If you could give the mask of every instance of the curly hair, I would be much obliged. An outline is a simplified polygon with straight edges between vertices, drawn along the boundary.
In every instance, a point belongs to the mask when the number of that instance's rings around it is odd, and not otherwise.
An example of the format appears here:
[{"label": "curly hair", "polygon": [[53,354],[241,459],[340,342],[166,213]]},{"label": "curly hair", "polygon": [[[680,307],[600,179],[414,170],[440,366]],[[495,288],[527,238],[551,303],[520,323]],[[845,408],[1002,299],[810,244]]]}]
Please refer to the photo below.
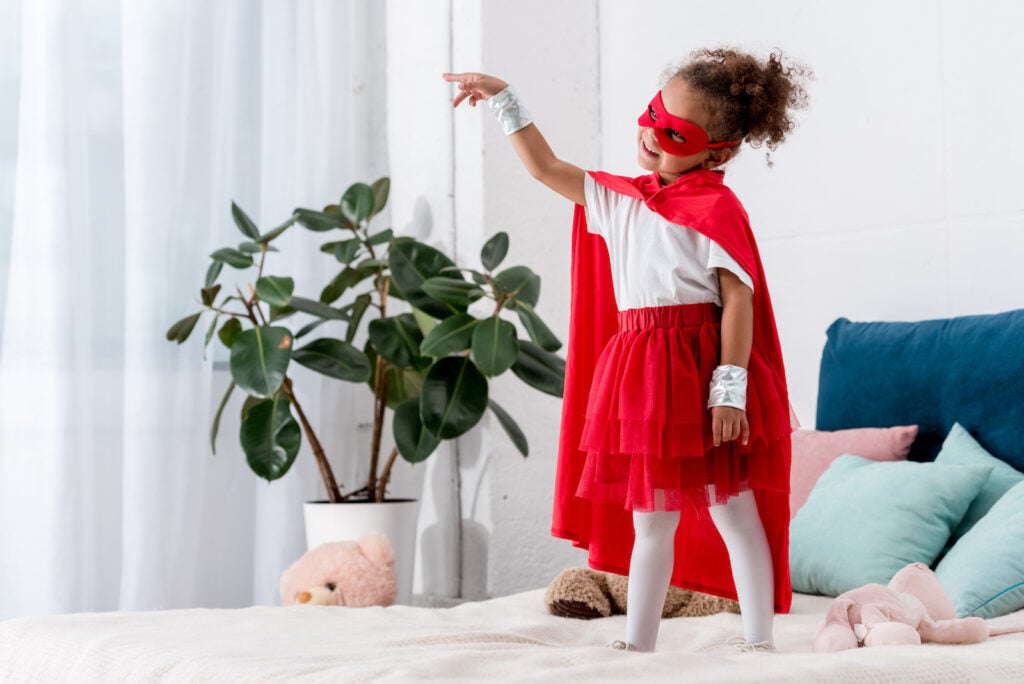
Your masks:
[{"label": "curly hair", "polygon": [[744,140],[756,148],[765,143],[770,150],[775,150],[785,139],[795,126],[792,110],[803,108],[807,103],[807,93],[803,85],[804,79],[814,76],[808,68],[798,63],[788,62],[784,65],[781,50],[772,51],[764,62],[752,55],[731,49],[703,49],[692,52],[690,61],[667,72],[669,79],[680,77],[692,88],[703,96],[713,116],[713,123],[708,133],[712,140]]}]

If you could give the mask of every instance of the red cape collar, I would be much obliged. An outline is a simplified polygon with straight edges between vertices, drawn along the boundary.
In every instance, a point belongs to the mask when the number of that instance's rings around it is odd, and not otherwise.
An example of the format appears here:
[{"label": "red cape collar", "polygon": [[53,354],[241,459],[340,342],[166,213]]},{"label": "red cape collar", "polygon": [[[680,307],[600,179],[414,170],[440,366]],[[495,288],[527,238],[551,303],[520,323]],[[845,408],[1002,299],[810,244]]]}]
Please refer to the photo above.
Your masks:
[{"label": "red cape collar", "polygon": [[753,235],[750,229],[748,215],[736,196],[724,183],[724,173],[710,170],[698,170],[684,174],[671,184],[662,185],[657,172],[634,178],[614,175],[602,172],[589,172],[597,183],[614,191],[643,201],[647,207],[670,222],[698,231],[722,246],[754,280],[755,292],[760,289],[761,280]]}]

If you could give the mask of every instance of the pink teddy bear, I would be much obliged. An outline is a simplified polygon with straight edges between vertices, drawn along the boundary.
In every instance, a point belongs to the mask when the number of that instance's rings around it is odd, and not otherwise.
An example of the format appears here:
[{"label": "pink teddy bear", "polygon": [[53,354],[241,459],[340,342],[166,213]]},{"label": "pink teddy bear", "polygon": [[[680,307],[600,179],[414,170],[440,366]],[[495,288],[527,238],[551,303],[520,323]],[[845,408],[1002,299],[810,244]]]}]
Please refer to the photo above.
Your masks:
[{"label": "pink teddy bear", "polygon": [[839,651],[860,646],[911,645],[927,642],[958,644],[983,642],[991,635],[986,621],[977,617],[957,618],[955,607],[931,569],[923,563],[912,563],[899,571],[886,586],[871,584],[846,592],[837,597],[828,610],[824,624],[819,629],[813,649],[818,652]]},{"label": "pink teddy bear", "polygon": [[280,587],[282,605],[305,604],[357,607],[393,604],[397,592],[397,584],[394,568],[394,552],[389,540],[380,534],[368,533],[357,542],[347,541],[325,543],[307,552],[281,574]]}]

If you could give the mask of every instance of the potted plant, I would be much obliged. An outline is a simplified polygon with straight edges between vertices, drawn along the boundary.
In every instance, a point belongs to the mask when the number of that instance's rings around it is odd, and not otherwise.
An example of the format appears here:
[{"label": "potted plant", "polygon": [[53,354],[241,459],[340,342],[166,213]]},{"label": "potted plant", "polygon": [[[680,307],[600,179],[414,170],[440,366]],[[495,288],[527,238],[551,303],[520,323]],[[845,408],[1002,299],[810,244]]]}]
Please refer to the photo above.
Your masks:
[{"label": "potted plant", "polygon": [[[204,339],[204,350],[215,337],[230,350],[231,379],[213,419],[210,437],[213,451],[223,410],[236,388],[247,395],[241,410],[240,443],[252,471],[269,482],[285,475],[293,463],[305,435],[321,474],[328,503],[388,503],[387,490],[394,463],[399,456],[412,464],[425,460],[441,442],[468,432],[489,409],[523,456],[528,454],[527,438],[510,415],[489,396],[489,379],[510,370],[530,386],[560,398],[564,380],[564,361],[554,353],[562,344],[535,312],[540,290],[540,278],[524,265],[498,270],[508,252],[508,235],[498,232],[483,245],[480,269],[462,268],[442,252],[412,238],[395,236],[391,229],[371,231],[371,220],[386,206],[390,180],[384,177],[371,184],[355,183],[346,190],[339,201],[318,211],[298,207],[283,224],[263,233],[237,204],[230,205],[233,221],[246,240],[214,251],[199,298],[201,309],[171,325],[166,338],[180,344],[187,340],[204,315],[212,317]],[[337,483],[330,462],[304,410],[288,370],[293,362],[336,380],[368,384],[374,405],[366,481],[346,492]],[[320,250],[334,259],[340,269],[314,300],[294,293],[294,279],[266,267],[282,238],[295,224],[326,236]],[[236,286],[217,303],[222,287],[219,278],[225,265],[249,274],[244,291]],[[413,523],[397,523],[392,527],[414,543],[416,502],[412,504]],[[384,427],[387,410],[393,410],[391,449],[385,449]],[[323,540],[310,527],[311,503],[307,505],[307,537],[311,548]],[[515,325],[506,318],[515,314],[527,335],[521,339]],[[405,554],[398,541],[395,555],[405,556],[411,571],[412,549]]]}]

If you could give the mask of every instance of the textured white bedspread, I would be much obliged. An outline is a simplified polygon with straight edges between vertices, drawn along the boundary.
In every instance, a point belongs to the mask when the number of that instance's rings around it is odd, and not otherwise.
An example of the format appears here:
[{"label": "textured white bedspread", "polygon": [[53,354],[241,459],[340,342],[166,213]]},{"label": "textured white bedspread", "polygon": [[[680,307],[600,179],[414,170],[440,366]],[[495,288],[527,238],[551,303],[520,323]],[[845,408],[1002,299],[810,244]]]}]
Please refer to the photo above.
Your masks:
[{"label": "textured white bedspread", "polygon": [[[741,634],[740,616],[731,614],[663,621],[658,652],[647,654],[616,651],[602,646],[623,635],[624,617],[582,621],[553,617],[544,612],[541,590],[445,609],[406,607],[355,609],[316,607],[178,610],[143,613],[93,613],[0,621],[0,682],[195,682],[252,681],[403,682],[409,681],[612,682],[688,681],[693,682],[965,682],[1024,682],[1024,634],[999,635],[980,645],[878,648],[823,655],[811,653],[813,635],[830,599],[796,595],[792,614],[776,617],[776,638],[780,653],[740,654],[724,642]],[[1024,610],[1001,620],[1024,625]]]}]

